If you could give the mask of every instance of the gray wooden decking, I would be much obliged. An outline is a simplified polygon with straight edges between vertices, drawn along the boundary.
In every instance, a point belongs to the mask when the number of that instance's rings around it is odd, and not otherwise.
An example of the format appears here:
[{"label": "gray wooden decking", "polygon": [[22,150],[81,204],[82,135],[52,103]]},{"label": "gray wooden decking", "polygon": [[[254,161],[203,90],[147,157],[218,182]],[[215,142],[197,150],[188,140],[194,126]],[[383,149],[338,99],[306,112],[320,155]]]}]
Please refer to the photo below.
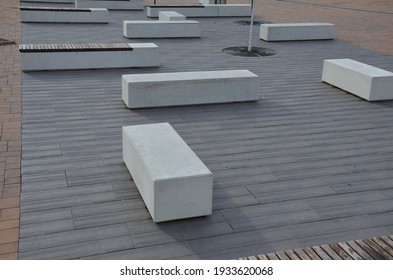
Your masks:
[{"label": "gray wooden decking", "polygon": [[[259,30],[254,29],[255,45],[276,50],[276,56],[253,58],[231,56],[220,51],[226,47],[245,46],[248,36],[248,26],[236,25],[233,18],[201,20],[202,37],[197,39],[177,39],[137,40],[137,42],[153,42],[159,45],[162,66],[158,69],[133,69],[33,72],[23,74],[23,130],[20,259],[230,259],[323,244],[393,234],[393,101],[369,103],[321,82],[322,64],[324,58],[352,58],[393,72],[393,57],[362,49],[337,40],[325,41],[267,43],[256,39]],[[212,216],[158,224],[153,223],[122,160],[121,126],[157,122],[169,122],[214,174],[214,212]],[[121,97],[121,74],[211,70],[248,69],[260,76],[259,102],[134,110],[126,109]],[[122,36],[122,19],[145,19],[144,12],[112,11],[109,25],[49,24],[23,24],[23,43],[80,43],[131,42]]]}]

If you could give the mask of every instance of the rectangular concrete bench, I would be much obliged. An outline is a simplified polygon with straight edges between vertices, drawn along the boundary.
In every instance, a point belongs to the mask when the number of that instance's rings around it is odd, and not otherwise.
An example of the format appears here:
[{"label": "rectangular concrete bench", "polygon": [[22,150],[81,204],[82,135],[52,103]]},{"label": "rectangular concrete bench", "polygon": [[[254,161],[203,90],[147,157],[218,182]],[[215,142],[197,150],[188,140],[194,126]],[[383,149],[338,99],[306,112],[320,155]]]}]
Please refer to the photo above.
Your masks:
[{"label": "rectangular concrete bench", "polygon": [[155,5],[147,6],[147,16],[150,17],[155,18],[159,17],[159,11],[174,11],[182,14],[187,17],[242,17],[251,15],[251,5],[247,4],[223,4],[221,5],[200,4],[198,5],[167,5],[163,6]]},{"label": "rectangular concrete bench", "polygon": [[179,20],[183,21],[186,20],[186,17],[183,15],[174,11],[160,11],[159,14],[159,20],[168,21],[175,21]]},{"label": "rectangular concrete bench", "polygon": [[22,63],[22,70],[26,71],[41,70],[56,70],[79,69],[114,68],[143,67],[154,67],[159,66],[159,53],[158,46],[152,43],[100,43],[94,44],[23,44],[19,46]]},{"label": "rectangular concrete bench", "polygon": [[85,8],[106,8],[110,10],[142,10],[144,9],[143,0],[75,0],[76,7]]},{"label": "rectangular concrete bench", "polygon": [[122,98],[129,109],[168,106],[193,105],[200,104],[221,103],[251,101],[256,101],[258,98],[258,76],[247,70],[225,70],[221,71],[178,72],[172,73],[138,74],[122,75]]},{"label": "rectangular concrete bench", "polygon": [[20,2],[31,2],[48,3],[75,3],[75,0],[23,0]]},{"label": "rectangular concrete bench", "polygon": [[179,38],[200,37],[200,23],[197,21],[185,20],[187,21],[165,21],[161,20],[157,21],[153,21],[123,21],[123,35],[127,38]]},{"label": "rectangular concrete bench", "polygon": [[277,24],[260,24],[260,39],[267,41],[282,41],[305,40],[318,40],[335,39],[335,25],[330,23],[281,23]]},{"label": "rectangular concrete bench", "polygon": [[327,83],[351,93],[369,101],[385,100],[389,100],[393,99],[393,73],[350,59],[329,59],[324,60],[323,69],[322,80]]},{"label": "rectangular concrete bench", "polygon": [[93,8],[64,8],[42,7],[20,7],[21,17],[21,22],[33,22],[68,23],[108,23],[109,19],[109,14],[107,9]]},{"label": "rectangular concrete bench", "polygon": [[123,151],[123,159],[152,217],[153,221],[160,222],[208,215],[212,214],[212,196],[213,176],[211,172],[191,149],[168,123],[128,126],[123,127],[122,131]]}]

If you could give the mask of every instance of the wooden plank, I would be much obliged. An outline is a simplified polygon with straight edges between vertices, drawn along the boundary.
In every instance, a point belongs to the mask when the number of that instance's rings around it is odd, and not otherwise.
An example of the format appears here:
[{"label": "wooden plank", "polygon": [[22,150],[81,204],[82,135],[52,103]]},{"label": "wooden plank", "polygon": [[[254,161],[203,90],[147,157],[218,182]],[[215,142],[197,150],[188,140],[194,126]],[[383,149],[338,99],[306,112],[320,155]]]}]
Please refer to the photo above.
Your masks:
[{"label": "wooden plank", "polygon": [[370,239],[366,239],[363,241],[367,244],[379,254],[385,258],[383,259],[392,260],[393,258],[391,255],[384,251],[384,249],[382,248],[376,243]]},{"label": "wooden plank", "polygon": [[248,260],[259,260],[254,256],[250,256],[249,255]]},{"label": "wooden plank", "polygon": [[282,252],[276,252],[276,254],[280,260],[290,260],[290,259],[285,253],[285,252],[280,251]]},{"label": "wooden plank", "polygon": [[363,260],[363,258],[348,244],[344,242],[341,242],[337,244],[353,259],[356,260]]},{"label": "wooden plank", "polygon": [[266,255],[262,254],[263,255],[259,255],[255,256],[258,258],[256,259],[263,260],[269,260]]},{"label": "wooden plank", "polygon": [[321,258],[309,247],[305,248],[302,250],[309,256],[311,260],[321,260]]},{"label": "wooden plank", "polygon": [[311,260],[309,256],[301,249],[294,249],[294,252],[301,258],[299,259],[306,260]]},{"label": "wooden plank", "polygon": [[274,253],[268,253],[267,256],[269,260],[279,260],[278,256]]},{"label": "wooden plank", "polygon": [[362,240],[356,240],[355,242],[364,250],[375,259],[378,260],[382,260],[385,258],[379,254],[374,250],[367,244]]},{"label": "wooden plank", "polygon": [[392,240],[388,237],[386,236],[382,236],[384,237],[380,237],[381,239],[393,249],[393,240]]},{"label": "wooden plank", "polygon": [[342,260],[342,258],[330,247],[328,247],[330,246],[326,244],[319,246],[334,260]]},{"label": "wooden plank", "polygon": [[393,257],[393,249],[382,240],[382,239],[374,237],[374,238],[371,239],[371,240],[384,250],[384,251],[392,257]]},{"label": "wooden plank", "polygon": [[346,243],[353,249],[355,250],[357,254],[358,254],[365,260],[371,260],[375,259],[369,254],[354,241],[347,241]]},{"label": "wooden plank", "polygon": [[323,249],[318,246],[313,246],[312,248],[317,255],[323,260],[332,260],[332,258],[327,254],[326,253]]},{"label": "wooden plank", "polygon": [[289,259],[294,260],[301,260],[301,258],[292,250],[287,251],[285,252],[286,254],[289,258]]},{"label": "wooden plank", "polygon": [[330,244],[330,247],[339,255],[340,255],[341,258],[345,260],[352,260],[351,256],[344,251],[338,244]]}]

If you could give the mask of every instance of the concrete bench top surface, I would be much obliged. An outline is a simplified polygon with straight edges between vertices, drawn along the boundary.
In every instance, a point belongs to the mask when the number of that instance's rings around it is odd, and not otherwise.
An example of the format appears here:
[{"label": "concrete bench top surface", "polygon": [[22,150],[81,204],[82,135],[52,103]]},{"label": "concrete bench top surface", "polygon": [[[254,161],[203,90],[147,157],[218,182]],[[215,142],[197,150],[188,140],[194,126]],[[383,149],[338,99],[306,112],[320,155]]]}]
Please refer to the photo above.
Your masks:
[{"label": "concrete bench top surface", "polygon": [[160,11],[160,14],[164,14],[168,16],[185,16],[175,11]]},{"label": "concrete bench top surface", "polygon": [[91,12],[91,9],[89,8],[81,8],[63,7],[47,7],[29,6],[20,6],[20,10],[35,11],[50,11],[54,12],[58,11],[65,12],[63,11],[81,12]]},{"label": "concrete bench top surface", "polygon": [[247,70],[226,70],[222,71],[208,71],[186,72],[164,73],[143,74],[139,74],[123,75],[123,77],[127,79],[128,82],[152,82],[171,81],[194,80],[207,80],[222,79],[235,78],[254,77],[258,77],[257,75]]},{"label": "concrete bench top surface", "polygon": [[371,77],[375,77],[392,76],[393,74],[393,73],[373,66],[360,62],[350,59],[347,58],[343,59],[328,59],[325,61],[330,62],[331,62],[344,68],[346,68],[366,75]]},{"label": "concrete bench top surface", "polygon": [[262,24],[262,25],[270,27],[300,27],[317,26],[333,26],[335,25],[331,23],[327,23],[313,22],[314,23],[307,22],[309,23],[270,23]]},{"label": "concrete bench top surface", "polygon": [[178,21],[164,20],[155,21],[149,20],[127,20],[123,22],[129,24],[153,24],[151,25],[158,24],[192,24],[199,23],[198,21],[192,20],[176,20]]},{"label": "concrete bench top surface", "polygon": [[84,44],[23,44],[19,45],[19,51],[22,52],[73,52],[77,51],[81,52],[94,51],[132,51],[133,49],[130,44],[126,43],[86,43]]},{"label": "concrete bench top surface", "polygon": [[169,7],[178,8],[205,8],[205,5],[198,4],[196,5],[147,5],[147,7],[154,8],[171,8]]},{"label": "concrete bench top surface", "polygon": [[170,123],[160,123],[156,124],[128,126],[122,128],[131,140],[133,145],[139,152],[144,163],[153,179],[158,180],[164,180],[170,178],[198,175],[202,173],[207,174],[211,173],[210,171],[169,124]]}]

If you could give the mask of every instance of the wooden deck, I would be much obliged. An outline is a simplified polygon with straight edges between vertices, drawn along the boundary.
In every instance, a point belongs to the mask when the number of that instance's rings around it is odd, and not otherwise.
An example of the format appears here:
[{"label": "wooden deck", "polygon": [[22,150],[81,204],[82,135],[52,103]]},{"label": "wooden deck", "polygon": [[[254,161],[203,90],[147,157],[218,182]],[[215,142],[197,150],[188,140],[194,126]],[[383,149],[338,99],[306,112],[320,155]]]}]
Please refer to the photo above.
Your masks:
[{"label": "wooden deck", "polygon": [[[160,69],[114,69],[71,71],[46,71],[23,74],[22,177],[20,245],[20,259],[230,259],[274,252],[293,250],[326,244],[391,235],[393,230],[393,101],[370,103],[321,82],[323,59],[348,57],[393,72],[393,57],[361,48],[338,40],[324,41],[271,43],[257,40],[257,29],[254,30],[254,46],[272,49],[278,54],[267,57],[237,57],[221,52],[226,47],[244,46],[248,39],[248,26],[236,24],[237,18],[201,18],[201,39],[149,39],[132,42],[153,42],[160,46]],[[168,121],[214,174],[213,212],[212,216],[155,224],[152,220],[122,159],[121,126]],[[131,110],[126,109],[121,97],[121,74],[219,70],[249,69],[259,76],[259,102]],[[74,25],[22,24],[23,43],[71,44],[129,42],[122,34],[122,21],[129,19],[146,19],[145,11],[111,11],[109,25]]]},{"label": "wooden deck", "polygon": [[18,47],[20,52],[80,52],[101,51],[131,51],[134,49],[127,43],[84,43],[82,44],[22,44]]},{"label": "wooden deck", "polygon": [[376,237],[369,239],[343,242],[326,245],[315,246],[285,251],[276,252],[241,258],[238,260],[393,260],[393,236],[383,236],[381,237]]}]

